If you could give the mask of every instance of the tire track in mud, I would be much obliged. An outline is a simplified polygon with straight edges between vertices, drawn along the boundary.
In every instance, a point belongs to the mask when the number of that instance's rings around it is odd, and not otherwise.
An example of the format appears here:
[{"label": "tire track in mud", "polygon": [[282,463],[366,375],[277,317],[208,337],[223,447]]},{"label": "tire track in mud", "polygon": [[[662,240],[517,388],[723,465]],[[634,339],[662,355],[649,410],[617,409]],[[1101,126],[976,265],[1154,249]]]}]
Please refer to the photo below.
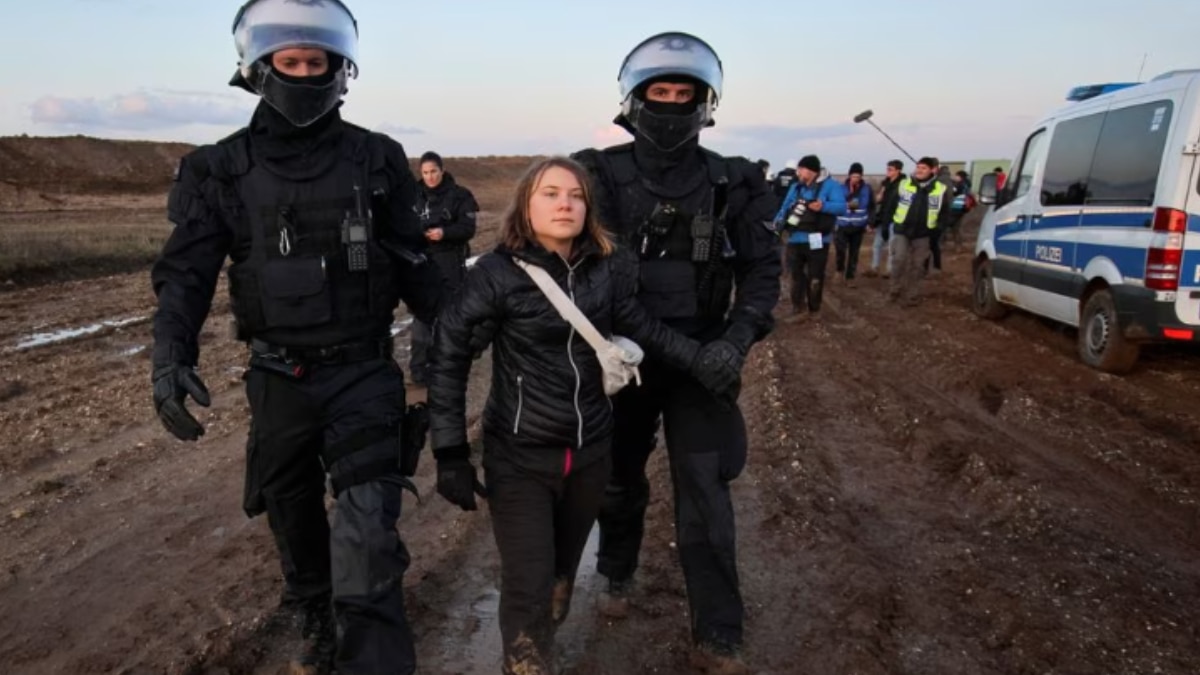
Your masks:
[{"label": "tire track in mud", "polygon": [[[1196,564],[1195,511],[1183,501],[1158,499],[1144,486],[1088,457],[1077,442],[1068,444],[1046,430],[1047,417],[1010,414],[1002,360],[979,353],[987,345],[968,324],[952,339],[971,359],[949,355],[945,366],[929,356],[927,312],[905,314],[869,297],[859,290],[835,291],[830,316],[818,325],[799,326],[815,343],[860,344],[873,353],[907,355],[914,358],[862,358],[842,372],[822,372],[824,378],[858,386],[877,395],[871,417],[882,422],[895,451],[924,476],[925,485],[915,484],[916,503],[936,522],[933,551],[956,539],[960,563],[937,571],[937,576],[958,580],[960,603],[944,603],[942,613],[974,628],[975,636],[946,624],[931,632],[937,640],[893,672],[978,672],[980,668],[1014,672],[1067,666],[1074,657],[1103,671],[1120,666],[1133,672],[1186,672],[1184,665],[1197,654],[1186,626],[1195,624],[1195,611],[1179,600],[1195,593],[1200,572]],[[946,647],[957,632],[970,659],[956,664],[924,660],[955,651]],[[1039,381],[1020,398],[1032,407],[1043,404]],[[1047,633],[1054,648],[1039,648],[1031,636],[1035,627]],[[1051,399],[1065,394],[1061,385],[1043,393]],[[939,510],[931,500],[940,494],[950,500]],[[1132,622],[1146,635],[1124,636]],[[909,626],[898,633],[911,646],[913,633]],[[857,311],[864,304],[873,315],[869,323]],[[825,353],[820,360],[837,364],[837,354]],[[1138,587],[1138,579],[1150,584],[1152,593]],[[1100,429],[1112,418],[1099,417],[1096,423]],[[792,354],[802,364],[805,351]],[[905,547],[891,548],[892,557]],[[1023,566],[1024,577],[1013,574]]]},{"label": "tire track in mud", "polygon": [[[996,415],[1006,403],[1002,371],[1016,365],[982,353],[978,346],[982,341],[970,339],[964,332],[954,341],[969,357],[955,359],[954,368],[947,368],[920,352],[916,354],[928,367],[916,367],[888,359],[881,359],[869,364],[875,381],[895,388],[899,396],[915,401],[936,402],[926,413],[926,418],[942,426],[955,425],[952,414],[962,417],[957,422],[976,432],[987,431],[988,441],[983,447],[992,447],[997,436],[1008,441],[999,446],[1005,464],[1019,461],[1036,467],[1060,484],[1075,487],[1078,491],[1070,496],[1078,500],[1093,500],[1093,506],[1141,514],[1172,533],[1180,542],[1195,538],[1197,510],[1147,498],[1145,489],[1115,472],[1097,469],[1096,463],[1074,447],[1080,440],[1077,435],[1054,433],[1068,443],[1053,447],[1044,440],[1044,428],[1026,429],[1019,421]],[[892,353],[902,353],[906,337],[909,345],[916,344],[934,327],[918,322],[905,325],[905,316],[887,316],[894,328],[921,332],[917,337],[898,332],[899,338],[885,336],[874,324],[867,322],[850,303],[835,302],[834,309],[841,321],[829,324],[830,330],[845,337],[847,333],[887,346]],[[1024,404],[1028,407],[1052,408],[1057,392],[1051,389],[1041,393],[1026,384]],[[1146,533],[1146,529],[1135,525],[1128,534],[1136,537]],[[1106,398],[1095,393],[1113,390],[1097,387],[1091,393],[1092,398]],[[1176,430],[1155,429],[1160,433],[1176,436]],[[1114,412],[1126,416],[1128,411],[1114,408]],[[873,307],[877,311],[890,312],[890,308]],[[1135,415],[1135,422],[1142,428],[1140,415]],[[1069,367],[1086,368],[1072,362]],[[909,442],[919,442],[921,438],[909,438]],[[1061,420],[1050,418],[1054,425]],[[1095,375],[1109,379],[1113,376]]]},{"label": "tire track in mud", "polygon": [[[764,424],[758,407],[748,416],[763,459],[755,464],[754,473],[772,477],[765,492],[772,509],[765,515],[758,543],[746,552],[756,565],[769,570],[769,585],[759,591],[769,597],[781,586],[792,586],[795,602],[781,620],[748,624],[748,656],[755,666],[767,666],[767,672],[810,672],[897,673],[905,671],[898,627],[904,620],[906,583],[892,571],[908,554],[904,540],[912,536],[911,528],[895,523],[909,494],[918,491],[919,485],[902,471],[888,468],[903,459],[889,447],[887,432],[867,416],[847,419],[846,410],[869,409],[870,399],[832,368],[827,345],[803,335],[808,326],[784,326],[759,349],[777,392],[769,404],[776,413]],[[787,560],[787,569],[771,568],[766,561]],[[878,480],[877,472],[892,478],[887,484]]]}]

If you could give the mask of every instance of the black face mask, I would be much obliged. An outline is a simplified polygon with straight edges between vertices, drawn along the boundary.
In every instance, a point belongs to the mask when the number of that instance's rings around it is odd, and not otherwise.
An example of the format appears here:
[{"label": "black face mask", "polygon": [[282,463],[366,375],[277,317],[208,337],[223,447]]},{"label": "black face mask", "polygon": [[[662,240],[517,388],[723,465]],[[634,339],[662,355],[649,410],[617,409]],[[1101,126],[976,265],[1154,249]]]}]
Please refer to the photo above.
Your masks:
[{"label": "black face mask", "polygon": [[269,105],[295,126],[302,128],[312,124],[336,107],[345,91],[346,77],[343,58],[330,58],[328,70],[323,75],[312,77],[292,77],[279,72],[267,63],[257,63],[252,78],[251,85]]},{"label": "black face mask", "polygon": [[633,128],[661,151],[669,152],[682,146],[697,135],[705,124],[705,112],[696,100],[685,103],[670,103],[639,100],[635,98],[627,120]]}]

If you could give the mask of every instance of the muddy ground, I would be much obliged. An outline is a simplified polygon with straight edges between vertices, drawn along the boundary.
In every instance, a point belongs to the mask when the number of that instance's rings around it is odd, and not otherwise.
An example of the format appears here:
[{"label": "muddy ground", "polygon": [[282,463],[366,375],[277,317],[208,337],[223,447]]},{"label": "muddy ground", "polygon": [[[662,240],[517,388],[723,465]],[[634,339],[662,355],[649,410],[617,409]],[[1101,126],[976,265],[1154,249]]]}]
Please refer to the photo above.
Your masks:
[{"label": "muddy ground", "polygon": [[[759,673],[1063,673],[1193,673],[1200,669],[1200,500],[1200,354],[1175,347],[1148,350],[1138,370],[1123,378],[1088,370],[1075,358],[1073,333],[1021,314],[991,324],[969,313],[969,256],[950,253],[944,275],[926,280],[924,303],[908,311],[886,302],[882,279],[863,279],[853,288],[831,278],[822,319],[782,325],[749,358],[742,401],[752,435],[749,467],[734,484],[747,621],[746,661]],[[245,352],[231,340],[223,285],[203,338],[201,373],[214,395],[213,406],[199,413],[209,433],[196,445],[170,440],[152,414],[148,384],[150,291],[143,271],[0,294],[0,673],[275,673],[292,643],[270,620],[282,587],[265,519],[247,520],[239,507],[247,407],[239,385]],[[467,515],[437,497],[428,456],[417,475],[422,501],[407,500],[399,528],[415,558],[405,583],[422,668],[427,673],[497,673],[497,560],[486,509]],[[652,463],[654,496],[634,612],[613,624],[595,613],[594,560],[585,555],[579,595],[561,638],[569,673],[687,673],[687,609],[672,540],[670,492],[663,452]],[[65,341],[26,347],[30,335],[72,328],[92,330]],[[485,360],[473,379],[473,425],[487,386]]]}]

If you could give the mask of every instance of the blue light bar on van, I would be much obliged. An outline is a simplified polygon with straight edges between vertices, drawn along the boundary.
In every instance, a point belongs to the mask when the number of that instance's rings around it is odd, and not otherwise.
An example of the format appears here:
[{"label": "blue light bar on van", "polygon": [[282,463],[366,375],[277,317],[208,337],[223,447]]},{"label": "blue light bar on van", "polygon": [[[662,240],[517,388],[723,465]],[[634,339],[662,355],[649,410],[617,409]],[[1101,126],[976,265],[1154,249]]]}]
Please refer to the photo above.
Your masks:
[{"label": "blue light bar on van", "polygon": [[1069,91],[1066,100],[1075,102],[1082,101],[1104,94],[1105,94],[1141,84],[1136,82],[1131,82],[1127,83],[1115,83],[1084,85],[1073,88]]}]

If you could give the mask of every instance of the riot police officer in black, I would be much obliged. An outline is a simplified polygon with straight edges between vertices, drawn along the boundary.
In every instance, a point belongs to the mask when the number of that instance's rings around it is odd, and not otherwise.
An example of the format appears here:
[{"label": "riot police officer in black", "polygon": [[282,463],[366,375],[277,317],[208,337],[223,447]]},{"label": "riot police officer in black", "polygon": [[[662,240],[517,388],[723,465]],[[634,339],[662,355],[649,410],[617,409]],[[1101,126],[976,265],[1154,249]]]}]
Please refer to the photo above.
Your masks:
[{"label": "riot police officer in black", "polygon": [[[593,175],[603,222],[640,257],[639,299],[653,316],[703,344],[702,353],[739,372],[751,346],[771,332],[781,270],[779,242],[770,229],[776,202],[759,167],[746,158],[721,156],[699,146],[699,130],[713,124],[712,113],[720,99],[723,74],[719,58],[705,42],[686,33],[664,33],[645,40],[625,58],[618,77],[623,104],[615,122],[633,134],[634,142],[601,150],[587,149],[574,155]],[[598,569],[610,582],[600,609],[615,617],[625,613],[643,534],[650,487],[644,471],[662,418],[674,487],[677,540],[689,601],[695,666],[708,672],[745,672],[739,653],[743,637],[743,603],[739,588],[730,484],[743,470],[747,453],[746,427],[736,402],[738,386],[720,396],[704,389],[691,375],[651,360],[642,366],[643,386],[627,388],[615,398],[614,470],[600,515]]]},{"label": "riot police officer in black", "polygon": [[[478,205],[470,190],[458,184],[452,174],[444,170],[443,159],[436,153],[431,151],[423,154],[419,163],[421,178],[415,209],[429,244],[429,255],[442,275],[443,286],[447,299],[457,294],[463,283],[466,271],[466,262],[470,252],[469,242],[475,236]],[[420,320],[413,323],[412,349],[409,373],[412,382],[425,386],[429,352],[432,341],[432,326]]]},{"label": "riot police officer in black", "polygon": [[[406,407],[403,374],[393,359],[390,333],[394,310],[402,298],[420,319],[430,321],[437,310],[440,280],[432,266],[419,265],[423,239],[412,209],[416,185],[400,144],[343,121],[338,110],[348,79],[357,75],[357,23],[340,0],[252,0],[241,8],[233,25],[240,66],[232,83],[262,97],[247,127],[215,144],[200,147],[182,159],[167,205],[174,228],[150,276],[159,305],[154,317],[153,386],[155,408],[167,429],[181,440],[196,440],[205,430],[183,405],[187,396],[206,406],[209,396],[196,372],[201,327],[208,315],[219,274],[228,256],[231,305],[238,337],[249,345],[249,367],[243,376],[251,413],[243,508],[251,518],[265,512],[279,551],[285,584],[284,605],[298,619],[303,642],[291,672],[414,673],[415,657],[403,599],[402,578],[410,559],[395,527],[416,454],[411,442],[403,453],[400,440]],[[324,505],[327,473],[337,502],[331,528]]]}]

